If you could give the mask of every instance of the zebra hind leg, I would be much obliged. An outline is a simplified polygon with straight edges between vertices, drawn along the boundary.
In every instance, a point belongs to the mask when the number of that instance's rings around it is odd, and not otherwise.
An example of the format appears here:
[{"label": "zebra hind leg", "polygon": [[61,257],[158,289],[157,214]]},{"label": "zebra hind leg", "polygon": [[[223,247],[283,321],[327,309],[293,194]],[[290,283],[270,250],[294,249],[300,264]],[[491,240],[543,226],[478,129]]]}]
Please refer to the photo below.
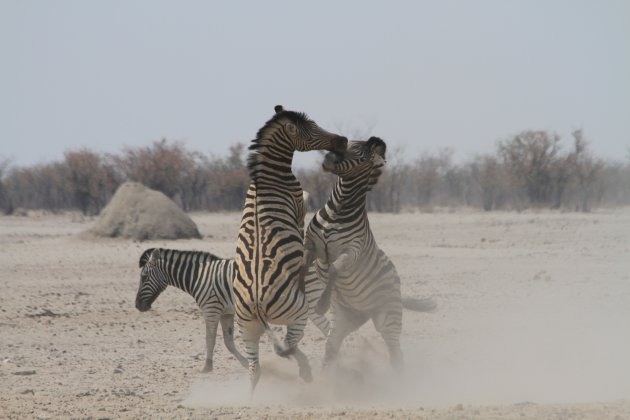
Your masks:
[{"label": "zebra hind leg", "polygon": [[204,315],[205,319],[206,329],[206,359],[204,367],[202,371],[204,373],[213,371],[213,354],[216,341],[216,335],[219,321],[217,316],[213,315]]},{"label": "zebra hind leg", "polygon": [[333,305],[334,317],[334,321],[326,342],[324,359],[323,364],[325,368],[329,367],[336,359],[344,339],[351,333],[359,328],[369,319],[369,315],[343,307],[339,305]]},{"label": "zebra hind leg", "polygon": [[293,356],[294,356],[298,364],[299,371],[299,375],[305,382],[310,383],[313,379],[312,372],[309,361],[307,357],[300,349],[296,347],[295,351]]},{"label": "zebra hind leg", "polygon": [[298,348],[298,344],[304,334],[304,330],[306,321],[306,316],[303,321],[293,324],[287,325],[287,334],[285,338],[285,344],[287,348],[291,350],[292,355],[298,363],[299,375],[305,382],[312,382],[313,379],[312,372],[309,361],[306,355]]},{"label": "zebra hind leg", "polygon": [[231,314],[224,314],[220,320],[222,328],[224,343],[226,347],[230,352],[238,361],[244,368],[248,368],[248,361],[238,350],[235,345],[234,340],[234,316]]},{"label": "zebra hind leg", "polygon": [[376,329],[382,336],[388,349],[390,357],[390,363],[395,372],[402,373],[404,368],[403,363],[403,356],[400,344],[400,338],[402,326],[402,307],[397,307],[378,313],[373,319],[374,325]]},{"label": "zebra hind leg", "polygon": [[324,315],[320,315],[313,312],[309,313],[309,318],[314,325],[321,331],[325,338],[328,336],[331,330],[331,324],[328,318]]},{"label": "zebra hind leg", "polygon": [[264,328],[258,323],[251,322],[244,327],[241,327],[242,337],[245,347],[250,379],[251,388],[250,389],[250,398],[252,397],[257,384],[260,378],[259,345],[260,338],[264,332]]}]

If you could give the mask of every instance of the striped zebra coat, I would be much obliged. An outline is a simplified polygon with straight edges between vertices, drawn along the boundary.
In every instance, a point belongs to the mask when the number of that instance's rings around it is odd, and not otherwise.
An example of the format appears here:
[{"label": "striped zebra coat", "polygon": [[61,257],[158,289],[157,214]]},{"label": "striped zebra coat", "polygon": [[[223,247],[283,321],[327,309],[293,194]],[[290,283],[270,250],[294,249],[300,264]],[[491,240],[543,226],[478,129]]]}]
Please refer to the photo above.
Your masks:
[{"label": "striped zebra coat", "polygon": [[[248,366],[247,359],[240,354],[234,343],[233,330],[234,324],[233,293],[232,289],[235,272],[235,264],[233,259],[223,259],[207,252],[154,248],[143,251],[138,264],[141,269],[140,282],[136,297],[136,308],[143,312],[149,310],[156,299],[168,286],[176,287],[192,296],[200,309],[206,325],[206,359],[203,372],[213,371],[213,355],[219,321],[222,328],[225,346],[244,367]],[[326,318],[315,313],[314,309],[324,288],[323,284],[316,278],[306,282],[306,297],[310,309],[309,317],[326,337],[330,329],[330,324]]]},{"label": "striped zebra coat", "polygon": [[367,193],[377,181],[385,161],[386,144],[380,139],[372,136],[368,141],[350,141],[347,151],[343,154],[327,153],[323,165],[324,170],[339,175],[334,188],[324,208],[317,212],[308,226],[305,239],[306,255],[302,275],[308,278],[314,274],[307,274],[310,263],[314,261],[316,275],[327,284],[319,311],[326,310],[332,292],[334,322],[326,344],[324,364],[330,363],[336,356],[345,337],[371,319],[387,345],[392,365],[396,370],[402,369],[402,354],[399,341],[402,325],[402,313],[403,305],[411,310],[429,311],[435,306],[432,301],[401,297],[400,280],[393,263],[378,246],[370,228],[365,206]]},{"label": "striped zebra coat", "polygon": [[274,116],[258,131],[256,139],[252,143],[248,164],[251,179],[245,202],[237,243],[236,256],[237,272],[234,283],[235,311],[237,322],[242,332],[249,364],[251,387],[252,393],[260,377],[259,358],[259,341],[262,334],[271,332],[269,324],[287,325],[287,332],[282,346],[276,341],[274,347],[279,354],[285,356],[293,355],[297,360],[301,377],[308,382],[312,377],[308,360],[297,346],[302,337],[308,314],[308,307],[304,292],[304,283],[298,281],[303,259],[304,206],[302,189],[291,169],[294,151],[323,150],[345,150],[347,139],[324,130],[304,114],[285,110],[280,106],[276,106]]}]

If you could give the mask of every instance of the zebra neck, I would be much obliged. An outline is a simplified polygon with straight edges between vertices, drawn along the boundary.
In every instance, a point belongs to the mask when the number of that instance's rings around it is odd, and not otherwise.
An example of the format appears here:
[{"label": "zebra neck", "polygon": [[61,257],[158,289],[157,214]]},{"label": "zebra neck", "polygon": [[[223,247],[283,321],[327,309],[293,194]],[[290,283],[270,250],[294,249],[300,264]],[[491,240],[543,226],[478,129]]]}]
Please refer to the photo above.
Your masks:
[{"label": "zebra neck", "polygon": [[326,205],[329,215],[335,215],[345,216],[359,212],[364,212],[366,207],[366,198],[369,187],[366,181],[360,179],[346,180],[339,176],[330,198]]},{"label": "zebra neck", "polygon": [[191,279],[195,279],[199,277],[197,272],[200,266],[199,262],[204,261],[203,252],[187,251],[167,250],[162,266],[163,270],[167,273],[166,278],[168,284],[191,294],[193,285]]},{"label": "zebra neck", "polygon": [[284,136],[278,131],[267,131],[265,136],[255,139],[249,149],[253,152],[248,156],[248,166],[251,179],[262,180],[266,179],[275,180],[286,180],[287,175],[293,177],[292,170],[292,163],[295,147],[290,139]]}]

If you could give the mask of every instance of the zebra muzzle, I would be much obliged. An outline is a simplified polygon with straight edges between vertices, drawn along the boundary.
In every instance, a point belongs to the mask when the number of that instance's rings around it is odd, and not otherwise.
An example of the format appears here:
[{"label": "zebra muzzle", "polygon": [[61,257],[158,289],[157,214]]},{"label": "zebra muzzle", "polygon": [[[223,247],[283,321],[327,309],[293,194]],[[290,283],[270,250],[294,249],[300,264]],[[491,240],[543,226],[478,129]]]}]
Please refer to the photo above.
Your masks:
[{"label": "zebra muzzle", "polygon": [[342,136],[338,136],[332,143],[332,147],[329,151],[338,152],[344,152],[347,148],[348,143],[348,139],[346,137]]}]

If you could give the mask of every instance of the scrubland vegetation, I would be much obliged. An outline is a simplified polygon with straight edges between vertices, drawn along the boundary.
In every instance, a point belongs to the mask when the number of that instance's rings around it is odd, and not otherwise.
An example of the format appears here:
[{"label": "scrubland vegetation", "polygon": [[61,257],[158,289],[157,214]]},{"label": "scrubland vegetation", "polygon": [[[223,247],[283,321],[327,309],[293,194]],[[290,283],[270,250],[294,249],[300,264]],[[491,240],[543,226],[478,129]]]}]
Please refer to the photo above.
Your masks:
[{"label": "scrubland vegetation", "polygon": [[[522,210],[528,208],[546,208],[585,212],[600,206],[621,206],[630,204],[630,155],[611,162],[601,159],[592,152],[582,130],[576,130],[568,140],[548,131],[525,131],[499,142],[493,153],[481,154],[460,163],[455,163],[451,149],[423,153],[410,160],[402,147],[390,146],[387,155],[388,162],[380,181],[369,196],[368,210],[378,212],[398,212],[417,209],[429,211],[436,207],[471,207],[487,210]],[[52,212],[76,208],[87,215],[97,214],[107,203],[119,185],[126,181],[136,181],[164,193],[185,210],[223,211],[240,210],[248,184],[246,164],[246,145],[234,144],[226,156],[210,155],[188,149],[184,143],[164,139],[143,147],[128,147],[115,154],[98,153],[86,148],[66,151],[62,160],[30,166],[14,166],[8,159],[0,160],[0,211],[11,214],[22,209],[44,209]],[[317,167],[296,170],[304,189],[310,193],[310,209],[322,207],[329,194],[334,177]]]}]

